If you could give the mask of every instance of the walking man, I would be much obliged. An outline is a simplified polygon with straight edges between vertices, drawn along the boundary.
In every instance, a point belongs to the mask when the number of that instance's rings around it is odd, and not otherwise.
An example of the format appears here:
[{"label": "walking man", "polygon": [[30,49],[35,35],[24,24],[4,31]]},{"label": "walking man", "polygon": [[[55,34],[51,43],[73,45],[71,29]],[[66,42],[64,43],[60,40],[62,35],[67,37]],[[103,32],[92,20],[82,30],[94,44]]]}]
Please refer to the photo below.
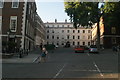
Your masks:
[{"label": "walking man", "polygon": [[42,52],[40,62],[46,62],[46,57],[48,53],[46,49],[47,48],[42,48]]}]

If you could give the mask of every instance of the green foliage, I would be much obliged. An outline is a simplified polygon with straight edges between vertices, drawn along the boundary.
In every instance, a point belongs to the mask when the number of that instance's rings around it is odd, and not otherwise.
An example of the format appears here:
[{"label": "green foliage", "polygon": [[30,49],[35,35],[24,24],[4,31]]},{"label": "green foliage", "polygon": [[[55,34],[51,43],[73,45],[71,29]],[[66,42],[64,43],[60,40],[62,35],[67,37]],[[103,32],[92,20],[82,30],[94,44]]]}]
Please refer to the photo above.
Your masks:
[{"label": "green foliage", "polygon": [[93,23],[97,22],[98,12],[99,8],[98,10],[98,3],[86,2],[83,3],[79,2],[66,2],[64,3],[65,5],[65,12],[66,12],[69,17],[70,15],[70,20],[74,23],[74,27],[76,28],[80,26],[80,25],[85,26],[90,25],[89,21],[90,22]]},{"label": "green foliage", "polygon": [[[100,12],[102,11],[100,10],[104,11],[104,15],[105,23],[109,26],[113,25],[116,26],[120,26],[120,20],[119,22],[120,16],[120,2],[106,2],[103,7],[99,9],[98,6],[99,3],[93,2],[82,2],[84,3],[78,2],[67,2],[63,3],[65,4],[65,11],[70,18],[71,22],[75,23],[74,24],[75,29],[76,28],[80,26],[79,25],[85,26],[89,25],[92,25],[94,23],[96,23],[101,16]],[[91,22],[91,24],[90,23],[88,22]]]},{"label": "green foliage", "polygon": [[119,27],[120,25],[120,20],[119,22],[120,16],[120,2],[114,2],[108,3],[109,2],[105,3],[103,10],[104,10],[104,17],[106,25],[109,26]]}]

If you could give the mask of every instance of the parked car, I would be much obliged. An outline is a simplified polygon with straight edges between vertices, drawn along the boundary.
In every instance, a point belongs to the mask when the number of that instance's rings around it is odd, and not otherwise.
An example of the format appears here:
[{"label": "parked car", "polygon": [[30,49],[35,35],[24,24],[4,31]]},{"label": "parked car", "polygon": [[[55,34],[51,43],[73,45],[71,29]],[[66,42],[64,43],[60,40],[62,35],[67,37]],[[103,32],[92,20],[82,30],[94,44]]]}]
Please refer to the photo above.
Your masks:
[{"label": "parked car", "polygon": [[89,53],[99,53],[99,52],[96,45],[91,45],[89,49]]},{"label": "parked car", "polygon": [[58,45],[55,45],[55,48],[58,48]]},{"label": "parked car", "polygon": [[84,46],[75,46],[74,51],[75,49],[75,53],[79,52],[84,53],[85,49],[84,50]]},{"label": "parked car", "polygon": [[84,46],[85,51],[86,50],[89,50],[89,47],[88,46]]}]

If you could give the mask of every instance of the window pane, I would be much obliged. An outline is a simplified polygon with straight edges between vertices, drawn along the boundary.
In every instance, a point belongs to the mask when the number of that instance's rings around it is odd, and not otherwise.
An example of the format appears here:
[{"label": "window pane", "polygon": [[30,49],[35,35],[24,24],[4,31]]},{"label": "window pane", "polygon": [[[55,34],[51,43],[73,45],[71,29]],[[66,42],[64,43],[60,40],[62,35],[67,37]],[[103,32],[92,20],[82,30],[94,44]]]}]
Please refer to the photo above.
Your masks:
[{"label": "window pane", "polygon": [[0,0],[0,8],[3,8],[4,3],[3,0]]},{"label": "window pane", "polygon": [[12,8],[18,8],[19,4],[19,0],[13,0],[12,4]]},{"label": "window pane", "polygon": [[10,22],[10,28],[12,32],[16,32],[17,26],[17,16],[11,16],[11,22],[10,20],[11,24]]}]

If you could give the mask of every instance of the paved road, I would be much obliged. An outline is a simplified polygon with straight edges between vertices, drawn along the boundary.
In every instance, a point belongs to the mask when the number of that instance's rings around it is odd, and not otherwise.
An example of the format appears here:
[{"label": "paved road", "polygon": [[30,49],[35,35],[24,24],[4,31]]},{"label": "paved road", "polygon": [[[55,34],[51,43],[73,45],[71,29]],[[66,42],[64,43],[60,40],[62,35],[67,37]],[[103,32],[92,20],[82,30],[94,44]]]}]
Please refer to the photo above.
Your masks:
[{"label": "paved road", "polygon": [[3,73],[3,78],[51,78],[51,80],[57,79],[60,78],[67,78],[65,79],[72,78],[77,78],[75,79],[84,78],[112,78],[118,78],[118,55],[114,53],[109,50],[110,51],[104,50],[106,51],[101,51],[100,54],[95,54],[87,53],[74,53],[73,49],[71,48],[60,48],[55,50],[54,53],[49,52],[46,63],[12,63],[3,63],[3,69],[2,67]]}]

